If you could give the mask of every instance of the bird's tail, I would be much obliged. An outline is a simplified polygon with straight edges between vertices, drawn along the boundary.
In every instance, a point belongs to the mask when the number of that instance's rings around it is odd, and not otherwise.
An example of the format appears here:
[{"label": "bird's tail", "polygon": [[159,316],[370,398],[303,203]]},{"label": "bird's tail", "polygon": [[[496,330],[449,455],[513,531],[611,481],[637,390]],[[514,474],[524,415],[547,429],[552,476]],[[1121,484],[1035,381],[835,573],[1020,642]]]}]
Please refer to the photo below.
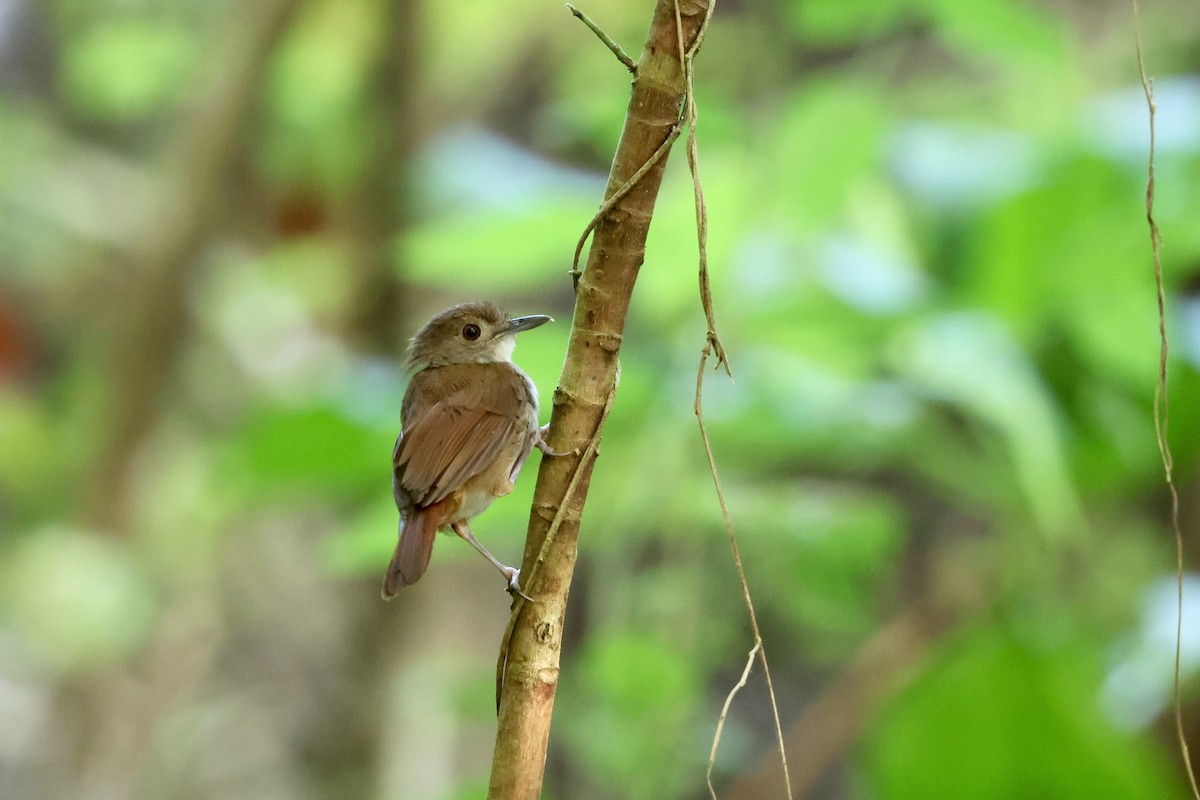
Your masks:
[{"label": "bird's tail", "polygon": [[428,565],[437,531],[441,509],[436,505],[424,508],[414,508],[405,520],[401,522],[398,542],[383,583],[381,594],[384,600],[390,600],[404,587],[416,582],[424,573]]}]

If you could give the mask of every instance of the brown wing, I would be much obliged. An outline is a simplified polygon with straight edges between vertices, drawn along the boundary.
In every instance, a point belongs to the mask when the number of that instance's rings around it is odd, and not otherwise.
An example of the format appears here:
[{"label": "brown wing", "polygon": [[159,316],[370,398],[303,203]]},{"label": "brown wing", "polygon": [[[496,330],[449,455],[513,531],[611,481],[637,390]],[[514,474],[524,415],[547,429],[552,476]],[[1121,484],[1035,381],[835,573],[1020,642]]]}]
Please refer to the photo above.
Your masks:
[{"label": "brown wing", "polygon": [[[437,376],[415,375],[405,406],[405,427],[396,444],[393,459],[395,488],[407,492],[416,506],[426,506],[440,501],[491,464],[525,421],[523,417],[523,395],[504,390],[503,372],[493,376],[502,380],[479,380],[479,373],[473,381],[471,369],[478,370],[486,365],[440,368]],[[437,379],[437,388],[452,390],[443,400],[430,404],[421,400],[433,394],[430,383]]]}]

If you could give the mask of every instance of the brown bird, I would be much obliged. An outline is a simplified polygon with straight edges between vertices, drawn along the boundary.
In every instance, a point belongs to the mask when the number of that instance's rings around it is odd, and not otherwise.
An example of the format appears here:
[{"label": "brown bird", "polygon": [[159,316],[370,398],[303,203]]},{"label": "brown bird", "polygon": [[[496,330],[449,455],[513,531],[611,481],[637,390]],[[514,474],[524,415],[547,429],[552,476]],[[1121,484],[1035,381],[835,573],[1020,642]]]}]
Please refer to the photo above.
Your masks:
[{"label": "brown bird", "polygon": [[389,600],[402,588],[417,581],[427,568],[437,530],[450,530],[469,542],[504,574],[511,589],[520,593],[518,569],[501,564],[474,536],[467,521],[481,513],[497,498],[508,494],[534,445],[547,452],[538,423],[538,393],[531,379],[511,361],[516,334],[552,321],[546,314],[512,318],[491,303],[474,302],[454,306],[436,315],[411,339],[408,366],[413,375],[402,402],[402,429],[393,451],[393,494],[400,516],[399,540],[382,586],[382,597]]}]

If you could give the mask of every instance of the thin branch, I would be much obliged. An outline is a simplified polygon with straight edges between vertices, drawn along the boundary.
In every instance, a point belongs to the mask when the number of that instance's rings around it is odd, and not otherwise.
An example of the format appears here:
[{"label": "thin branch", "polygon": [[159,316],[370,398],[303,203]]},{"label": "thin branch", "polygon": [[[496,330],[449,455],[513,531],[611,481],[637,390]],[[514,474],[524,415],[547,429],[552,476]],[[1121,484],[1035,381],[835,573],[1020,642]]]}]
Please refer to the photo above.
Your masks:
[{"label": "thin branch", "polygon": [[595,34],[613,53],[620,62],[632,73],[636,74],[638,65],[620,46],[589,17],[571,3],[566,3],[566,8]]},{"label": "thin branch", "polygon": [[738,681],[728,693],[724,702],[719,716],[706,770],[706,783],[713,800],[718,800],[715,788],[712,783],[712,775],[719,743],[730,707],[735,696],[746,684],[755,659],[761,649],[759,643],[756,642],[749,652],[745,666]]},{"label": "thin branch", "polygon": [[1169,407],[1168,398],[1168,360],[1169,346],[1166,325],[1165,296],[1161,257],[1162,237],[1154,217],[1155,175],[1155,124],[1156,104],[1154,99],[1152,83],[1147,74],[1143,52],[1140,28],[1140,13],[1137,0],[1132,0],[1136,51],[1140,77],[1147,103],[1149,131],[1148,163],[1145,205],[1153,256],[1160,343],[1159,371],[1154,396],[1154,422],[1157,443],[1171,500],[1171,522],[1176,548],[1177,616],[1173,679],[1173,700],[1176,735],[1193,797],[1200,800],[1200,791],[1192,765],[1183,725],[1180,672],[1183,611],[1183,583],[1184,561],[1183,540],[1179,519],[1179,498],[1173,475],[1173,459],[1168,436]]}]

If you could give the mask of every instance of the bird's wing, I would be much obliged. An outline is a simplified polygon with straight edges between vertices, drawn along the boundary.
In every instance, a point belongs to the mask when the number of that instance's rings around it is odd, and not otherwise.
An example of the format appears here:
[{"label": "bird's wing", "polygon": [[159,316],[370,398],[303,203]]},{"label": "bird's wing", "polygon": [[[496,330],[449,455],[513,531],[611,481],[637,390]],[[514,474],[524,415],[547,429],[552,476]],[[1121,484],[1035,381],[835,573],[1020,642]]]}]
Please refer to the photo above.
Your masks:
[{"label": "bird's wing", "polygon": [[393,461],[395,483],[410,495],[417,506],[426,506],[440,501],[491,464],[514,435],[522,421],[520,398],[514,394],[511,403],[492,392],[486,403],[481,400],[479,391],[466,387],[431,405],[415,403],[409,407],[405,427],[396,444]]}]

